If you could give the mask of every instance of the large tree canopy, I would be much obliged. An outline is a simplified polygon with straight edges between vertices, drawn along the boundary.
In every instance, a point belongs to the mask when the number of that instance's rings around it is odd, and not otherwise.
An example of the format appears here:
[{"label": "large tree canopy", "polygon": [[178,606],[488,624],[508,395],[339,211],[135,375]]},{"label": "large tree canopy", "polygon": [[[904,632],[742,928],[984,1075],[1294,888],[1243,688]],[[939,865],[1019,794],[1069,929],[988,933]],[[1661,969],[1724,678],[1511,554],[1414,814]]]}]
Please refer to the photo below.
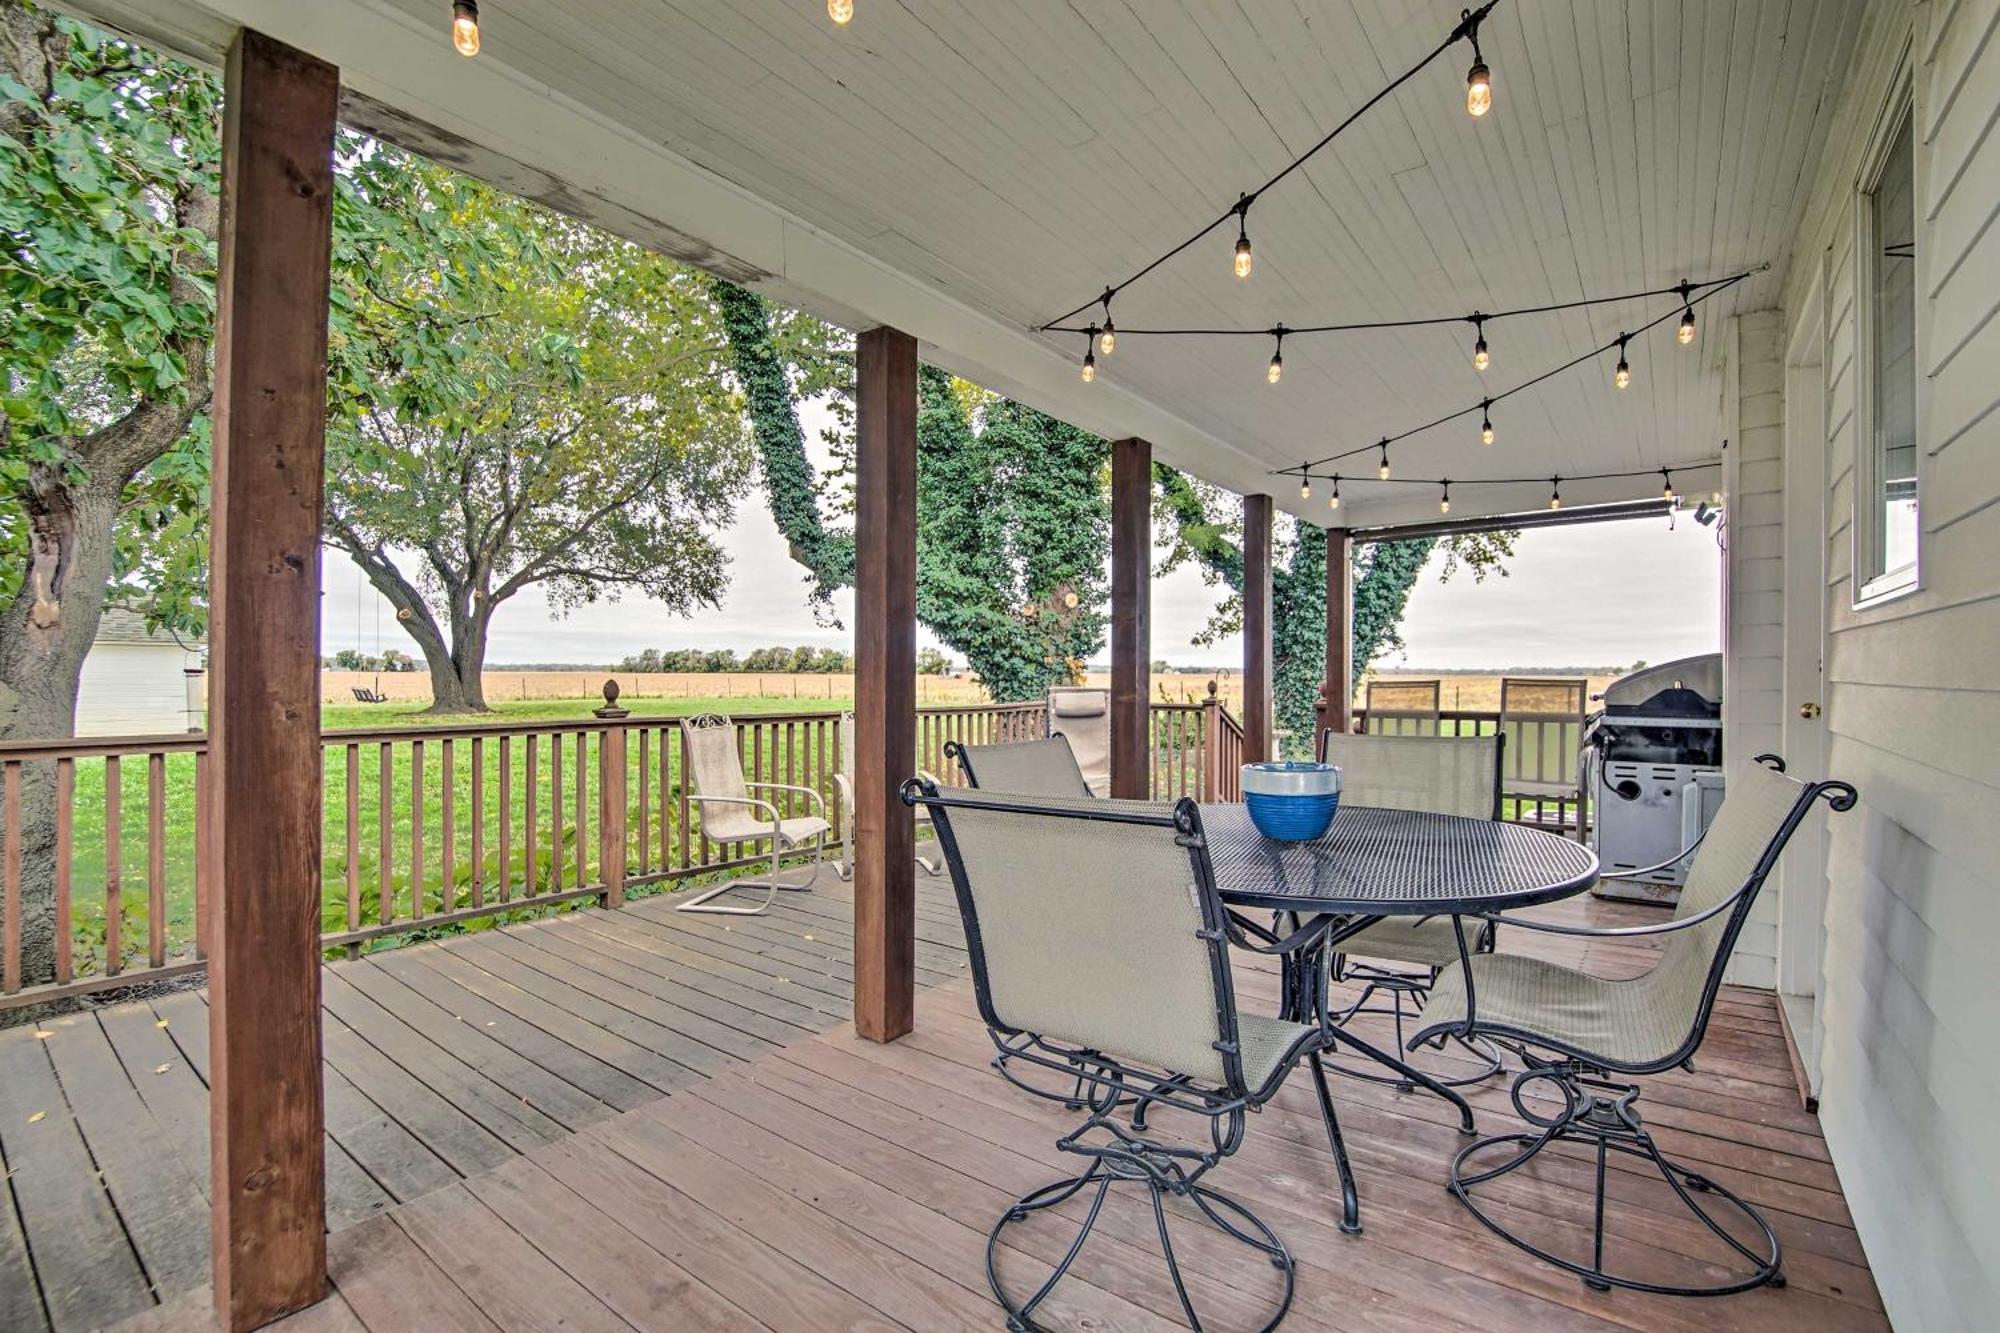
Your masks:
[{"label": "large tree canopy", "polygon": [[684,266],[461,176],[374,143],[342,141],[342,195],[336,211],[336,385],[329,436],[328,539],[347,551],[392,605],[432,671],[434,712],[483,709],[480,681],[490,619],[504,602],[537,584],[559,610],[635,588],[679,613],[720,602],[727,561],[712,534],[726,527],[750,461],[741,415],[723,380],[727,342],[706,281]]},{"label": "large tree canopy", "polygon": [[[933,367],[923,367],[919,379],[918,450],[918,617],[967,662],[997,700],[1036,698],[1048,685],[1076,679],[1085,658],[1102,644],[1108,521],[1103,472],[1108,454],[1103,441],[1031,409],[986,393]],[[806,316],[774,312],[759,295],[715,279],[715,300],[724,313],[734,366],[752,424],[772,517],[806,574],[816,602],[853,581],[854,537],[826,520],[850,508],[840,475],[819,478],[810,462],[794,402],[828,394],[844,422],[851,390],[851,358],[838,334]],[[837,437],[835,453],[843,458],[851,445]]]}]

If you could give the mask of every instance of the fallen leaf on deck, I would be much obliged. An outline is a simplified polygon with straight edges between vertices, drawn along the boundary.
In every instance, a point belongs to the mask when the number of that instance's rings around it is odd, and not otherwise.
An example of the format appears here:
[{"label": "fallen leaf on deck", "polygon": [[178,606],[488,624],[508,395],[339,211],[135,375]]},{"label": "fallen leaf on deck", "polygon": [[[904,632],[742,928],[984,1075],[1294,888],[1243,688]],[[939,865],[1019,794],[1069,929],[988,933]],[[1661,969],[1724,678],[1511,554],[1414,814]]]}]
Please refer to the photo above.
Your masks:
[{"label": "fallen leaf on deck", "polygon": [[171,1067],[172,1061],[157,1065],[154,1071],[157,1074],[165,1074]]},{"label": "fallen leaf on deck", "polygon": [[40,1121],[46,1117],[47,1111],[38,1111],[27,1117],[27,1123],[33,1124]]},{"label": "fallen leaf on deck", "polygon": [[36,1039],[43,1040],[47,1040],[53,1037],[54,1033],[52,1031],[43,1029],[36,1029],[33,1034]]}]

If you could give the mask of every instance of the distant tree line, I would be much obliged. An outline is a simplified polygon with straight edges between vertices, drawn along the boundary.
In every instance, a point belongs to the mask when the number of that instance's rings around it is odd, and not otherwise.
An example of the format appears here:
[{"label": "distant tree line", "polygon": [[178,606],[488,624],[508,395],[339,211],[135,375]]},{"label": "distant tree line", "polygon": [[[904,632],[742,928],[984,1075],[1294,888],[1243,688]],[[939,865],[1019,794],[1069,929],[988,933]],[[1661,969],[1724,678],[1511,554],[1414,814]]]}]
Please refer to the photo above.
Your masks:
[{"label": "distant tree line", "polygon": [[341,649],[323,660],[323,665],[332,669],[349,671],[412,672],[419,670],[421,665],[410,655],[393,648],[384,650],[380,655],[366,654],[357,649]]},{"label": "distant tree line", "polygon": [[753,649],[741,655],[730,649],[648,649],[620,660],[616,668],[621,671],[647,673],[708,673],[759,672],[801,674],[840,674],[854,671],[854,657],[837,649],[802,645],[795,647],[776,646]]}]

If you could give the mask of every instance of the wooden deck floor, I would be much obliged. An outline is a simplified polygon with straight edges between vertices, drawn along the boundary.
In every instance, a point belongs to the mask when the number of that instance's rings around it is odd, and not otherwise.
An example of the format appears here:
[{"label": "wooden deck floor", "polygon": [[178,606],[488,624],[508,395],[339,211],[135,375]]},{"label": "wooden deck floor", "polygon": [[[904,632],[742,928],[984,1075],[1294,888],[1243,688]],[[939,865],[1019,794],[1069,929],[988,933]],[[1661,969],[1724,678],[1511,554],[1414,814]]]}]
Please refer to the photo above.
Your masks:
[{"label": "wooden deck floor", "polygon": [[[327,969],[331,1299],[294,1320],[304,1328],[921,1329],[999,1327],[984,1279],[984,1233],[1010,1199],[1058,1174],[1054,1140],[1074,1119],[999,1082],[965,982],[956,916],[939,881],[921,891],[919,1030],[886,1048],[857,1040],[846,1025],[851,928],[846,888],[830,877],[765,921],[691,920],[658,901],[405,950]],[[1770,1213],[1787,1247],[1788,1287],[1710,1303],[1595,1292],[1491,1238],[1440,1186],[1459,1139],[1447,1107],[1432,1098],[1342,1079],[1335,1088],[1363,1196],[1365,1236],[1341,1236],[1328,1200],[1334,1177],[1307,1084],[1287,1088],[1214,1181],[1264,1213],[1301,1259],[1291,1328],[1878,1329],[1886,1325],[1814,1119],[1799,1109],[1771,996],[1730,989],[1693,1073],[1649,1080],[1642,1106],[1670,1152],[1702,1164]],[[201,997],[195,994],[65,1020],[33,1047],[0,1033],[0,1116],[15,1211],[0,1215],[0,1328],[39,1327],[40,1308],[5,1305],[24,1277],[60,1328],[93,1326],[136,1311],[135,1328],[201,1327],[205,1158]],[[1173,1328],[1177,1309],[1143,1206],[1124,1200],[1048,1313],[1050,1327]],[[1225,1328],[1254,1326],[1272,1276],[1188,1227],[1176,1232],[1196,1296]],[[1705,1252],[1695,1228],[1664,1208],[1665,1188],[1618,1171],[1610,1232],[1647,1265]],[[1501,1192],[1509,1216],[1573,1239],[1586,1222],[1587,1164],[1567,1158]],[[1533,945],[1612,976],[1644,966],[1646,948],[1514,934],[1504,947]],[[1054,1219],[1027,1227],[1002,1269],[1020,1281],[1063,1242]],[[1638,911],[1585,900],[1548,910],[1566,918],[1622,922]],[[1244,965],[1238,980],[1247,1005],[1272,1003],[1276,977]],[[1486,1130],[1510,1121],[1504,1083],[1474,1096]]]}]

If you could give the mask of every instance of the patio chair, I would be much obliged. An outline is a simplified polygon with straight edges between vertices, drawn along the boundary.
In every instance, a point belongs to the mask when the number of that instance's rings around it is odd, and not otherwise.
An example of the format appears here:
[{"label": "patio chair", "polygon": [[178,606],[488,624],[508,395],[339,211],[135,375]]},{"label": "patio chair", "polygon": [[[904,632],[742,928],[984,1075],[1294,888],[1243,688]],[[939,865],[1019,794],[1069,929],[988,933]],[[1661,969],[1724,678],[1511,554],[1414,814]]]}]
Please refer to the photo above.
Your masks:
[{"label": "patio chair", "polygon": [[1370,678],[1364,695],[1365,731],[1371,734],[1415,735],[1440,735],[1441,699],[1441,681],[1437,679],[1384,681]]},{"label": "patio chair", "polygon": [[[1362,806],[1411,810],[1499,820],[1505,736],[1453,737],[1348,734],[1329,728],[1320,733],[1318,759],[1342,767],[1343,799]],[[1334,981],[1362,983],[1360,995],[1333,1020],[1343,1025],[1362,1013],[1392,1017],[1399,1049],[1405,1041],[1405,1019],[1416,1017],[1440,971],[1460,967],[1459,926],[1449,917],[1387,917],[1342,940],[1331,964]],[[1482,1039],[1457,1042],[1476,1062],[1468,1072],[1431,1071],[1439,1083],[1454,1087],[1479,1082],[1501,1071],[1498,1049]],[[1411,1091],[1411,1082],[1376,1071],[1340,1064],[1342,1074]],[[1469,948],[1482,952],[1493,949],[1494,927],[1480,922],[1466,940]],[[1389,998],[1386,1007],[1372,1003],[1379,995]]]},{"label": "patio chair", "polygon": [[[834,868],[841,881],[851,881],[853,874],[853,845],[857,827],[856,819],[853,751],[849,739],[853,734],[854,716],[851,711],[841,713],[837,728],[838,769],[833,778],[844,827],[847,832]],[[941,858],[918,855],[915,860],[930,876],[943,875],[944,867]],[[920,827],[930,824],[928,809],[920,806],[914,810],[915,821]],[[938,780],[923,769],[918,769],[919,776],[934,782]]]},{"label": "patio chair", "polygon": [[1048,732],[1050,736],[1062,736],[1068,740],[1077,765],[1091,793],[1097,796],[1108,796],[1110,791],[1110,691],[1103,688],[1061,686],[1048,689]]},{"label": "patio chair", "polygon": [[971,787],[1028,796],[1089,797],[1093,794],[1067,737],[1058,734],[1047,739],[982,745],[965,745],[954,740],[946,742],[943,752],[958,763]]},{"label": "patio chair", "polygon": [[[1782,1281],[1782,1247],[1771,1225],[1756,1209],[1716,1181],[1665,1156],[1643,1123],[1636,1103],[1642,1089],[1629,1078],[1687,1066],[1703,1039],[1732,949],[1761,889],[1792,835],[1822,797],[1834,811],[1850,810],[1857,791],[1844,781],[1801,783],[1783,775],[1782,759],[1762,754],[1732,778],[1728,795],[1698,848],[1673,918],[1653,925],[1592,929],[1507,916],[1509,928],[1613,940],[1667,935],[1653,967],[1633,979],[1607,980],[1539,959],[1504,952],[1473,956],[1465,969],[1439,977],[1412,1045],[1446,1037],[1486,1036],[1520,1055],[1525,1067],[1511,1087],[1513,1105],[1532,1130],[1480,1138],[1456,1155],[1449,1172],[1449,1188],[1485,1226],[1522,1250],[1581,1277],[1594,1290],[1618,1287],[1664,1295],[1724,1295]],[[1605,1255],[1606,1162],[1611,1152],[1640,1159],[1658,1172],[1678,1199],[1718,1240],[1722,1263],[1751,1266],[1704,1285],[1672,1285],[1609,1270]],[[1593,1243],[1588,1263],[1558,1255],[1507,1229],[1474,1199],[1472,1188],[1519,1170],[1553,1144],[1579,1142],[1595,1156]],[[1516,1149],[1507,1159],[1476,1171],[1468,1168],[1475,1157],[1503,1144]],[[1740,1223],[1734,1233],[1700,1202],[1704,1197],[1727,1204]]]},{"label": "patio chair", "polygon": [[[823,860],[826,835],[831,831],[822,795],[810,787],[745,779],[736,739],[736,728],[729,718],[710,714],[682,720],[684,779],[692,784],[701,816],[703,836],[714,842],[772,842],[769,878],[733,879],[676,904],[676,911],[750,916],[766,912],[779,891],[809,891]],[[781,855],[810,841],[814,844],[813,859],[803,880],[789,881],[780,878]],[[751,795],[752,791],[796,793],[807,797],[815,814],[785,818],[772,801]],[[728,893],[757,888],[766,890],[763,901],[753,906],[715,905],[710,901]]]},{"label": "patio chair", "polygon": [[[988,1280],[1013,1329],[1035,1329],[1034,1312],[1081,1255],[1115,1184],[1145,1189],[1174,1287],[1190,1326],[1203,1327],[1180,1273],[1170,1230],[1169,1198],[1182,1221],[1211,1224],[1283,1274],[1273,1328],[1290,1306],[1295,1260],[1275,1232],[1243,1204],[1205,1183],[1206,1175],[1241,1146],[1248,1114],[1268,1103],[1299,1059],[1309,1061],[1343,1197],[1343,1229],[1359,1231],[1356,1195],[1320,1055],[1333,1040],[1325,1019],[1301,1024],[1239,1011],[1232,983],[1230,947],[1317,950],[1328,926],[1317,922],[1288,939],[1261,944],[1219,901],[1197,805],[1098,800],[1087,796],[1025,797],[982,790],[941,793],[935,785],[912,778],[904,798],[930,806],[963,917],[978,1008],[997,1051],[995,1065],[1016,1087],[1084,1112],[1083,1123],[1057,1141],[1058,1150],[1081,1158],[1082,1170],[1029,1192],[1004,1211],[988,1237]],[[1002,1281],[997,1260],[1005,1230],[1089,1190],[1091,1199],[1073,1239],[1053,1249],[1063,1257],[1025,1299]],[[1205,1119],[1207,1129],[1151,1138],[1144,1117],[1159,1106]],[[1039,1086],[1016,1069],[1058,1080],[1055,1089]]]}]

